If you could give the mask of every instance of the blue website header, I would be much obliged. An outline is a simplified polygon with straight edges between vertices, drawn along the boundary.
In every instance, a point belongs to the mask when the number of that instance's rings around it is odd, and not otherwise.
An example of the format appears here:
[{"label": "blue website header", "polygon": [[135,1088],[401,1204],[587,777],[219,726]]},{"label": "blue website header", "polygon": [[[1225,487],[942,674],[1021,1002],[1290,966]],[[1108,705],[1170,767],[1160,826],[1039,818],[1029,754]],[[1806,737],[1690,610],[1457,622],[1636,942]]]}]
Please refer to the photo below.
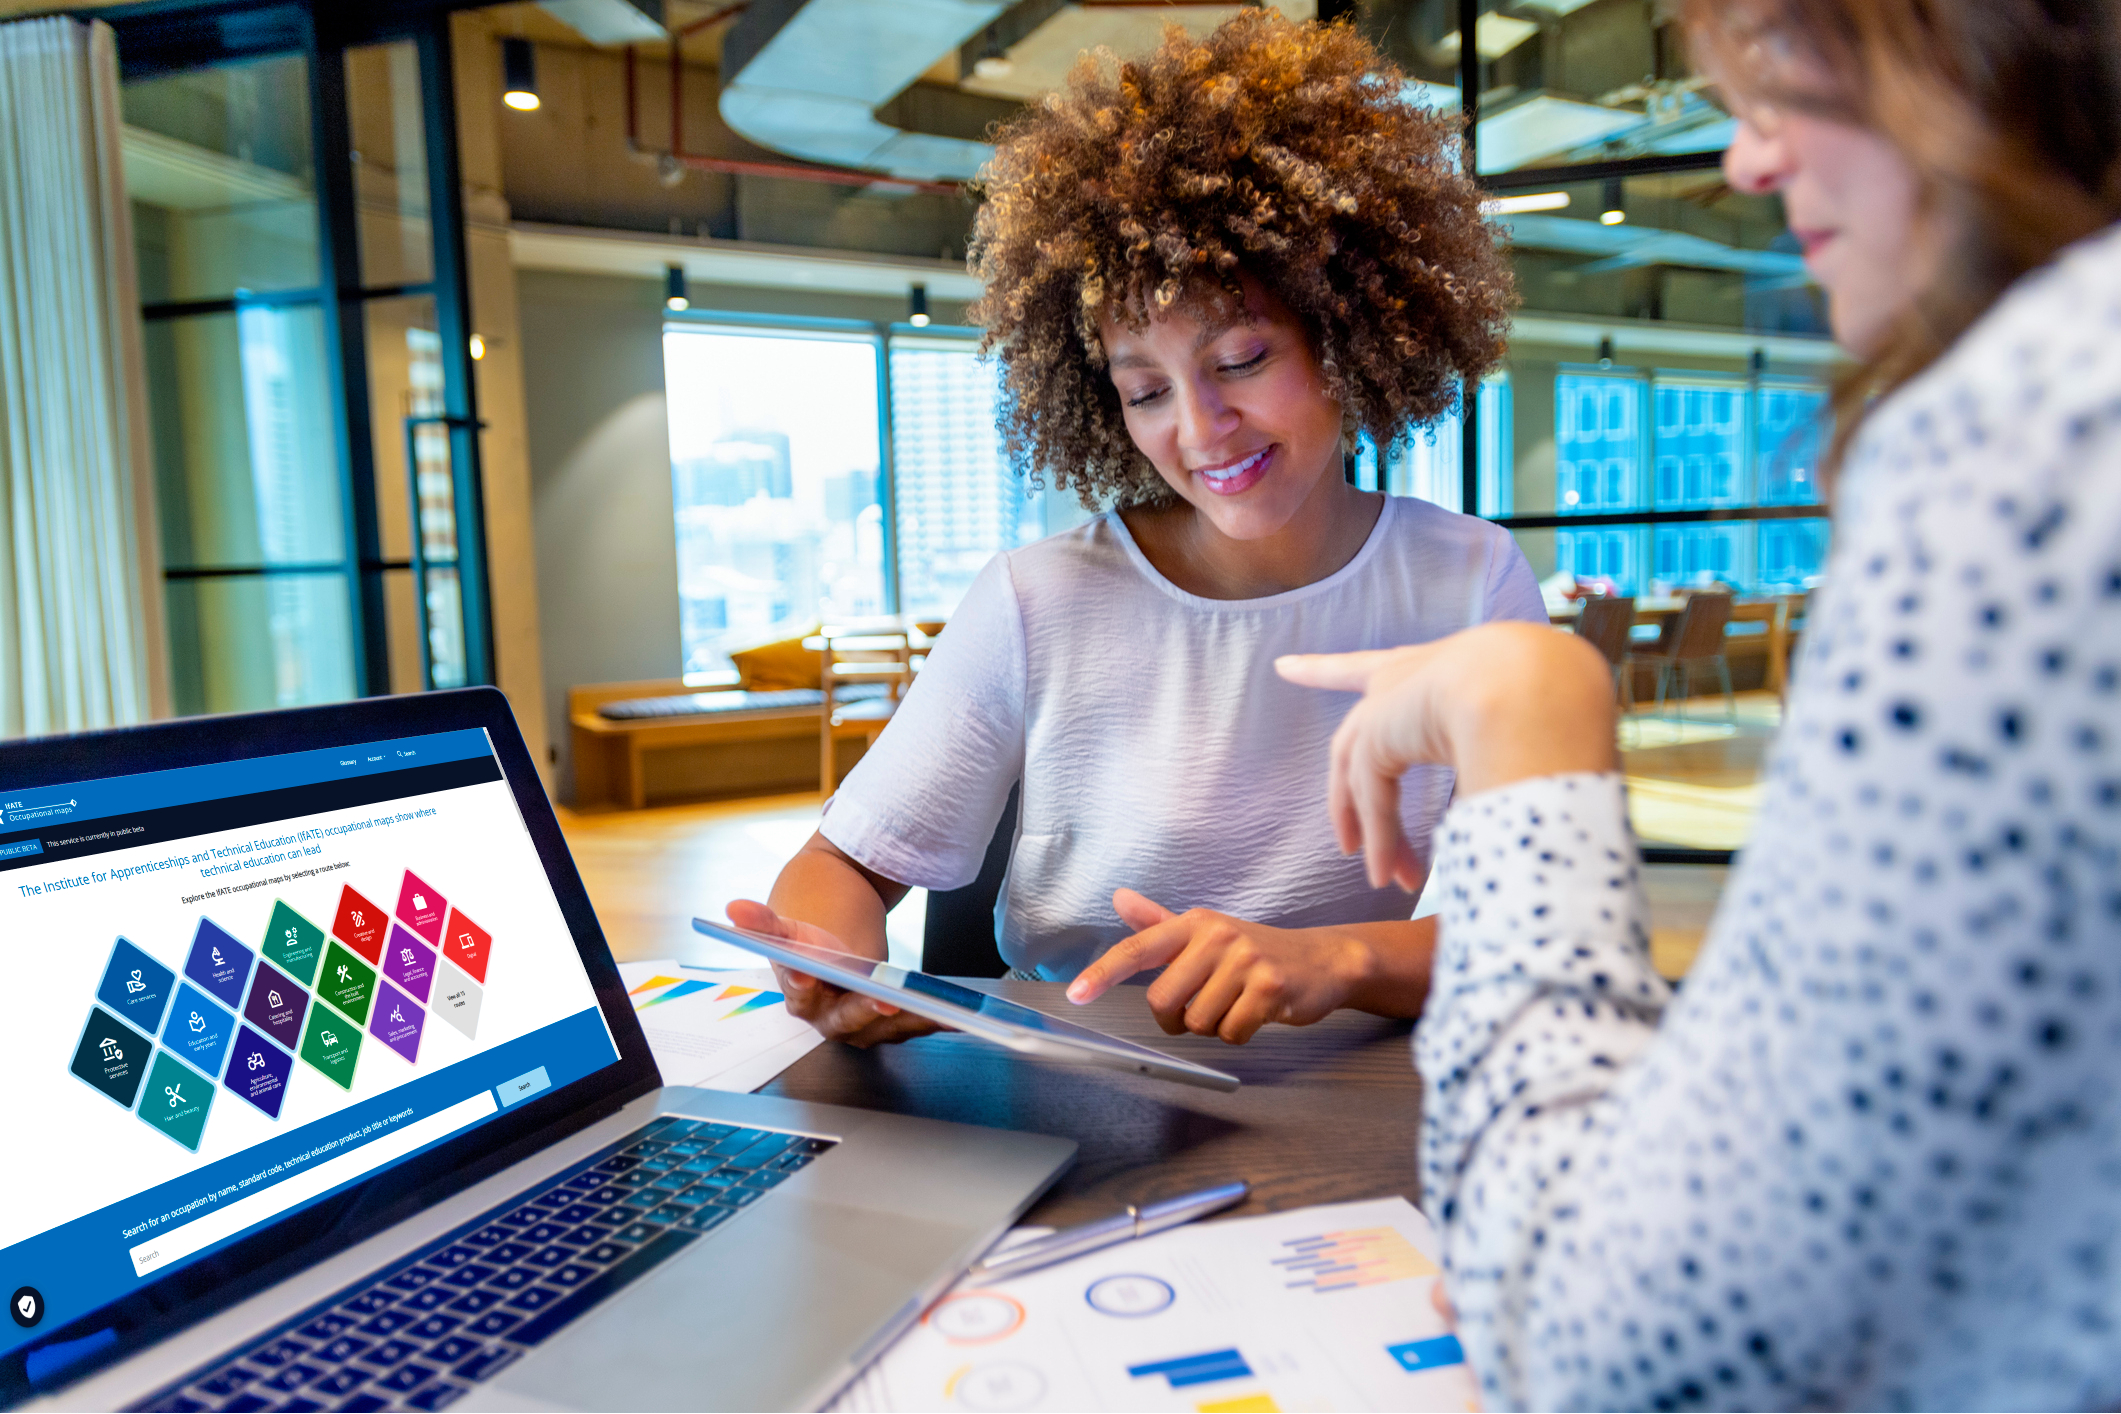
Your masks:
[{"label": "blue website header", "polygon": [[476,728],[349,746],[291,753],[13,791],[0,786],[0,832],[46,827],[119,815],[491,756],[492,748],[484,731]]}]

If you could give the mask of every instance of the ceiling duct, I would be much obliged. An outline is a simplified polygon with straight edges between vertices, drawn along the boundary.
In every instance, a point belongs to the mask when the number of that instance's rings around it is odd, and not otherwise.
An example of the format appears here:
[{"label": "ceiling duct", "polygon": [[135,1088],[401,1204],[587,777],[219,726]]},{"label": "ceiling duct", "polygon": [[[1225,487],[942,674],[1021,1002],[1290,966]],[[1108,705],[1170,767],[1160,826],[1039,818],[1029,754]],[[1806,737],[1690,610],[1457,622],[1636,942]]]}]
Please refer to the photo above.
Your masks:
[{"label": "ceiling duct", "polygon": [[878,120],[876,110],[910,86],[941,56],[958,50],[1012,7],[1009,0],[754,0],[724,40],[720,113],[731,129],[760,146],[817,163],[859,168],[914,182],[971,180],[993,153],[986,143],[905,131]]},{"label": "ceiling duct", "polygon": [[592,45],[607,47],[662,41],[667,38],[663,0],[540,0],[538,8],[567,25]]}]

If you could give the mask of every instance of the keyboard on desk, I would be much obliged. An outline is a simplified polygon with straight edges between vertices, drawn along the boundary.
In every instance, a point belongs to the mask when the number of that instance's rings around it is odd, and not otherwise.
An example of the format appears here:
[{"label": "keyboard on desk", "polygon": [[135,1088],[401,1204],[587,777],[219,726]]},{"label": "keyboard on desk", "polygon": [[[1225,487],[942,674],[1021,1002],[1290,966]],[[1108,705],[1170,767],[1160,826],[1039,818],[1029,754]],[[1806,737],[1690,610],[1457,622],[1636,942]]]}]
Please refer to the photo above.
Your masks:
[{"label": "keyboard on desk", "polygon": [[137,1408],[159,1410],[440,1409],[606,1298],[734,1216],[833,1145],[829,1139],[663,1116],[553,1179],[517,1196],[401,1261],[325,1299],[248,1345],[155,1394]]}]

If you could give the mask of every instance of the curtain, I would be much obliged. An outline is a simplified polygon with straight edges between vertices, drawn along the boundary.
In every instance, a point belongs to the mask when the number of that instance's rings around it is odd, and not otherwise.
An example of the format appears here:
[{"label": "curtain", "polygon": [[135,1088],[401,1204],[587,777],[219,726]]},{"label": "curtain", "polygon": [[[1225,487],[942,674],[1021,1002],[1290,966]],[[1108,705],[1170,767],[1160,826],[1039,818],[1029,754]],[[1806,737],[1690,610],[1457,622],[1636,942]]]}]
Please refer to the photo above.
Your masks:
[{"label": "curtain", "polygon": [[0,25],[0,736],[36,735],[129,724],[169,713],[168,675],[136,268],[120,155],[120,110],[114,37],[109,27],[60,17]]}]

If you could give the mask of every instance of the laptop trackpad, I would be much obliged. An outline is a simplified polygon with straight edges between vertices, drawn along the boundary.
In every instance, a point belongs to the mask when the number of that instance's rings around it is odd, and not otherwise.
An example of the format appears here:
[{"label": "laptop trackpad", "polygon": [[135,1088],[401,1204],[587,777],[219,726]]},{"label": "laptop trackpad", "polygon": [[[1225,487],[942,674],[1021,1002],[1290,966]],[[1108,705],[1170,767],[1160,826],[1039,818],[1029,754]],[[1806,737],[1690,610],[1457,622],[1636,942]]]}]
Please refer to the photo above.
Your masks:
[{"label": "laptop trackpad", "polygon": [[469,1395],[463,1407],[649,1410],[779,1409],[828,1394],[819,1386],[866,1339],[983,1235],[966,1228],[829,1203],[802,1200],[784,1193],[732,1221],[549,1338],[539,1349]]}]

